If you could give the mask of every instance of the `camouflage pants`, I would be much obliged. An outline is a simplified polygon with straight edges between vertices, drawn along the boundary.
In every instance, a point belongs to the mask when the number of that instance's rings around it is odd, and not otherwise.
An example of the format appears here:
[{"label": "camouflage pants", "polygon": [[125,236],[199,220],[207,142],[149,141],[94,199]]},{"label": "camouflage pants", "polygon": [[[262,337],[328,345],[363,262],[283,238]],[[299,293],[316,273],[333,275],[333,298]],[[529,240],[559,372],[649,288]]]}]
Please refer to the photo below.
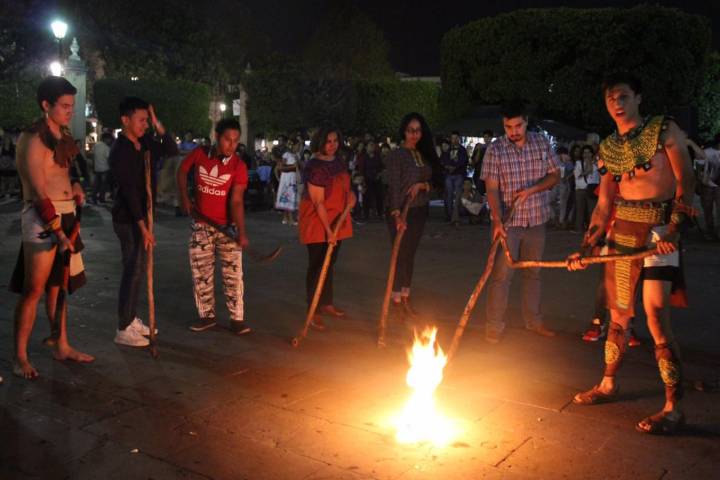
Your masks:
[{"label": "camouflage pants", "polygon": [[230,239],[211,226],[200,223],[192,223],[192,231],[189,243],[189,255],[193,285],[194,297],[199,316],[203,318],[212,318],[216,317],[215,310],[214,280],[216,259],[220,260],[224,294],[231,321],[244,321],[243,289],[242,252],[234,240]]}]

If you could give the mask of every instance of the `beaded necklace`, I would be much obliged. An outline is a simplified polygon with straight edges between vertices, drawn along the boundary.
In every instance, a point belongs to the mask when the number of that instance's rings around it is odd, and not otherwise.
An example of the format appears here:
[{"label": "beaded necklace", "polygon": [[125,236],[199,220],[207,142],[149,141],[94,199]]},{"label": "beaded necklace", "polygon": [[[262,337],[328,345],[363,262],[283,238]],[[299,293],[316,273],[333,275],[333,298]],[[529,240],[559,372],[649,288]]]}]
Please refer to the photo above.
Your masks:
[{"label": "beaded necklace", "polygon": [[651,160],[655,153],[664,148],[660,138],[661,132],[667,129],[667,120],[664,116],[645,117],[642,123],[628,132],[624,135],[620,135],[617,131],[605,139],[600,145],[599,153],[604,165],[598,170],[601,175],[612,173],[614,182],[620,182],[625,173],[632,179],[635,175],[635,170],[641,168],[646,172],[652,167]]}]

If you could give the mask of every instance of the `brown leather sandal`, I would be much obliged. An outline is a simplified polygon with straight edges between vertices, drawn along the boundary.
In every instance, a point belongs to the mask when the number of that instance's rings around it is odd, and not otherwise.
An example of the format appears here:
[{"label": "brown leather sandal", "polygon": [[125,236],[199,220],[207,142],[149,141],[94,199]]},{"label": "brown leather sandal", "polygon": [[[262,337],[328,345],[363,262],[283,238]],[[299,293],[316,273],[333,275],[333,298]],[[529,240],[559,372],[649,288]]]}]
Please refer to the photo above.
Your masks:
[{"label": "brown leather sandal", "polygon": [[654,415],[647,417],[636,424],[636,430],[641,433],[660,435],[667,435],[675,433],[685,425],[685,415],[681,412],[677,412],[676,416],[672,414],[675,412],[660,412]]},{"label": "brown leather sandal", "polygon": [[585,392],[581,392],[575,395],[573,399],[573,403],[579,405],[593,405],[612,402],[615,401],[619,391],[619,387],[616,387],[614,391],[608,394],[605,393],[599,390],[599,385],[597,385]]}]

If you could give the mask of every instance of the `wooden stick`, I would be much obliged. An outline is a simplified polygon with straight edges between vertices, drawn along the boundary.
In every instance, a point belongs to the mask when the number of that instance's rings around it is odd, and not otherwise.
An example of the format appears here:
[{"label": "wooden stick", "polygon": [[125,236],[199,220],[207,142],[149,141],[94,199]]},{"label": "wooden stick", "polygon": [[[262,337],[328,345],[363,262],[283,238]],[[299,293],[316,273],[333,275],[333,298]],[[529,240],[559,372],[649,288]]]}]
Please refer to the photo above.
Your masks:
[{"label": "wooden stick", "polygon": [[[385,337],[392,286],[395,278],[396,269],[399,250],[405,230],[397,232],[393,243],[387,281],[378,328],[378,334],[377,347],[385,347]],[[404,224],[406,221],[409,208],[411,201],[407,196],[400,216]]]},{"label": "wooden stick", "polygon": [[[304,326],[300,333],[290,341],[294,348],[299,346],[301,340],[306,336],[316,310],[318,305],[319,300],[324,284],[335,245],[329,244],[327,248],[324,260],[310,307],[308,310]],[[348,202],[345,208],[336,221],[333,231],[333,236],[337,237],[338,233],[344,222],[350,210],[350,203]]]},{"label": "wooden stick", "polygon": [[[480,278],[472,292],[462,314],[454,334],[451,345],[448,351],[447,360],[449,362],[459,347],[459,343],[469,319],[470,315],[475,307],[477,300],[487,281],[491,273],[494,266],[497,249],[500,244],[501,239],[498,235],[498,238],[494,239],[491,245],[486,266]],[[503,227],[508,223],[514,214],[517,205],[515,202],[503,220]]]},{"label": "wooden stick", "polygon": [[[447,357],[449,362],[456,352],[472,311],[483,288],[489,277],[493,267],[497,250],[500,245],[503,249],[506,260],[511,268],[568,268],[568,260],[556,261],[517,261],[513,260],[505,238],[499,237],[492,242],[485,270],[472,293],[464,310],[457,327]],[[583,264],[587,265],[621,261],[636,260],[658,254],[657,248],[648,249],[631,254],[614,254],[580,257]],[[503,223],[504,225],[511,219],[515,209],[514,204]]]},{"label": "wooden stick", "polygon": [[[197,208],[193,207],[191,211],[191,216],[197,220],[199,220],[213,227],[214,228],[226,237],[235,242],[238,242],[234,231],[235,227],[224,226],[217,223],[200,212]],[[243,253],[247,253],[250,258],[256,262],[261,263],[268,263],[273,261],[280,255],[283,247],[278,247],[276,248],[268,254],[263,254],[249,245],[241,249]]]},{"label": "wooden stick", "polygon": [[[621,261],[632,261],[659,254],[656,248],[650,248],[630,254],[612,254],[593,256],[586,256],[578,258],[584,265],[599,264]],[[515,261],[512,257],[507,245],[506,239],[502,239],[501,242],[504,252],[506,260],[510,267],[515,269],[532,268],[567,268],[569,263],[568,260],[554,261]]]},{"label": "wooden stick", "polygon": [[[150,341],[149,348],[151,355],[154,359],[158,359],[156,332],[156,323],[155,312],[153,274],[154,270],[153,245],[149,244],[147,251],[146,272],[147,278],[148,316],[148,326],[150,331],[149,340]],[[154,223],[153,218],[152,172],[150,152],[146,151],[144,156],[145,176],[145,182],[147,202],[147,228],[152,235]]]}]

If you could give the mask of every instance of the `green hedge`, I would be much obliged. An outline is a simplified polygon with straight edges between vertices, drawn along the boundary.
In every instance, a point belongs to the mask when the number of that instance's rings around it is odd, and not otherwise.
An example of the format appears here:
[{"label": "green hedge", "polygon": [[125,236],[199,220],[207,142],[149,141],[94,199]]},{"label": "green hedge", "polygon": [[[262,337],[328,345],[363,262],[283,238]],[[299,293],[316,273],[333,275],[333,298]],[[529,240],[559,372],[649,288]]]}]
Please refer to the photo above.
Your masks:
[{"label": "green hedge", "polygon": [[0,99],[2,99],[2,107],[0,107],[0,127],[7,128],[24,128],[41,116],[41,112],[37,104],[36,98],[37,86],[42,78],[33,76],[21,78],[3,80],[0,84]]},{"label": "green hedge", "polygon": [[429,82],[419,81],[381,80],[377,81],[361,81],[356,83],[359,101],[359,106],[355,126],[359,133],[370,132],[388,135],[394,135],[397,131],[401,117],[409,112],[415,111],[423,114],[432,128],[438,126],[440,122],[440,115],[438,105],[440,90],[439,84]]},{"label": "green hedge", "polygon": [[452,116],[463,115],[471,104],[495,104],[511,97],[521,97],[536,105],[540,111],[585,128],[605,130],[610,126],[599,89],[602,78],[609,71],[625,70],[634,72],[644,83],[643,107],[646,112],[662,112],[673,106],[693,104],[699,94],[711,43],[710,19],[685,13],[677,9],[651,6],[638,6],[631,8],[572,9],[568,8],[522,10],[478,20],[450,31],[444,36],[441,47],[443,90],[443,105]]},{"label": "green hedge", "polygon": [[720,53],[714,52],[710,58],[705,73],[703,88],[697,103],[699,114],[699,129],[701,138],[705,139],[709,139],[720,132]]},{"label": "green hedge", "polygon": [[440,89],[438,84],[416,81],[402,82],[398,79],[362,80],[348,80],[319,75],[305,71],[299,66],[288,65],[255,71],[242,81],[248,92],[248,106],[250,122],[254,130],[270,134],[293,131],[332,122],[348,134],[376,133],[381,134],[394,134],[403,115],[411,111],[417,111],[424,114],[432,126],[440,123],[438,103]]},{"label": "green hedge", "polygon": [[208,117],[210,101],[210,90],[206,85],[182,80],[173,80],[165,79],[132,81],[115,79],[103,79],[95,82],[93,89],[93,96],[100,122],[106,127],[120,128],[120,121],[117,107],[125,96],[137,96],[153,104],[159,117],[167,128],[179,135],[185,131],[190,130],[197,134],[204,135],[210,130],[211,122]]}]

